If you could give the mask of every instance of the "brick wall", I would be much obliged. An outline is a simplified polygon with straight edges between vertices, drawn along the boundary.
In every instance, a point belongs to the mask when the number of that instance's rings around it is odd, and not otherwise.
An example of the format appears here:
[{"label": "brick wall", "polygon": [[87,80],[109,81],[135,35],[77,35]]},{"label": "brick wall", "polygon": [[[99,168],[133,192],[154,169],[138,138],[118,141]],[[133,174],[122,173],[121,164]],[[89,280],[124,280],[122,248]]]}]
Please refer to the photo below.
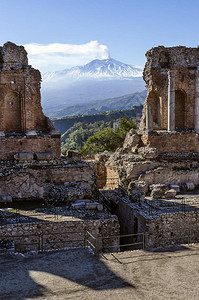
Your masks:
[{"label": "brick wall", "polygon": [[0,159],[3,160],[8,160],[13,159],[13,155],[19,152],[28,152],[32,153],[37,152],[53,152],[55,157],[60,157],[61,152],[60,145],[60,137],[53,138],[49,135],[44,135],[42,136],[38,136],[34,138],[26,138],[26,136],[15,137],[13,136],[0,140]]},{"label": "brick wall", "polygon": [[153,133],[145,134],[141,137],[143,142],[144,146],[148,146],[153,148],[157,148],[158,152],[160,153],[164,153],[169,152],[167,153],[178,152],[199,152],[199,135],[194,132],[177,132],[173,133],[163,132],[151,132]]}]

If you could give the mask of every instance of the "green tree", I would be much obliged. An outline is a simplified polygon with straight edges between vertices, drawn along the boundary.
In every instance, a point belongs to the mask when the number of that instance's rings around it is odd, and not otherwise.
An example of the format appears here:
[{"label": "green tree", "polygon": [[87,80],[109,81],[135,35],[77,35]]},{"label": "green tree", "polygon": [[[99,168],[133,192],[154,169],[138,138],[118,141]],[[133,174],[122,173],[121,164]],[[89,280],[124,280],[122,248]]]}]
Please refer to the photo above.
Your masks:
[{"label": "green tree", "polygon": [[110,128],[103,131],[98,132],[92,136],[90,136],[84,145],[80,150],[83,155],[92,154],[100,152],[108,151],[109,152],[114,152],[117,148],[122,147],[126,134],[131,128],[136,128],[136,125],[133,119],[128,120],[128,118],[124,116],[119,122],[120,127],[118,128],[114,131]]}]

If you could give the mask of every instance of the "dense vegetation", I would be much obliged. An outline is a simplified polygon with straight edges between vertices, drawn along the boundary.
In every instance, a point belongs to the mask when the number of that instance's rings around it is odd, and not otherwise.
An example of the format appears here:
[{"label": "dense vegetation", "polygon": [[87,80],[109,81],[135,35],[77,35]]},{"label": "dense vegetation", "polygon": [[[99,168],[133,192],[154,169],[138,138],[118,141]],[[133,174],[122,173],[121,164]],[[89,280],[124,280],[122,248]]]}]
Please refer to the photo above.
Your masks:
[{"label": "dense vegetation", "polygon": [[83,155],[95,153],[100,152],[109,151],[111,152],[116,150],[117,148],[122,146],[126,133],[132,128],[137,128],[133,118],[129,118],[126,116],[119,120],[119,127],[114,130],[112,129],[113,125],[113,120],[108,122],[100,121],[94,123],[82,122],[77,123],[62,135],[62,150],[63,154],[67,149],[79,149]]},{"label": "dense vegetation", "polygon": [[61,139],[62,143],[62,152],[67,149],[78,149],[82,147],[90,136],[94,135],[96,133],[112,127],[113,121],[106,122],[102,121],[94,122],[96,123],[90,123],[85,121],[83,122],[78,122],[76,123],[63,134]]},{"label": "dense vegetation", "polygon": [[126,134],[131,128],[136,128],[136,124],[133,119],[134,118],[128,119],[128,117],[125,117],[119,120],[119,127],[114,130],[110,128],[98,132],[92,136],[90,136],[84,145],[80,150],[83,155],[92,154],[100,152],[114,152],[117,148],[122,147]]},{"label": "dense vegetation", "polygon": [[52,120],[53,123],[56,129],[60,131],[62,135],[63,134],[70,128],[75,124],[80,122],[82,123],[84,122],[93,123],[101,121],[104,121],[105,123],[122,118],[126,116],[129,118],[133,117],[135,118],[137,114],[141,115],[142,111],[142,105],[139,106],[134,106],[132,109],[124,110],[107,111],[102,113],[91,115],[85,115],[71,116],[65,117],[61,119],[56,119]]}]

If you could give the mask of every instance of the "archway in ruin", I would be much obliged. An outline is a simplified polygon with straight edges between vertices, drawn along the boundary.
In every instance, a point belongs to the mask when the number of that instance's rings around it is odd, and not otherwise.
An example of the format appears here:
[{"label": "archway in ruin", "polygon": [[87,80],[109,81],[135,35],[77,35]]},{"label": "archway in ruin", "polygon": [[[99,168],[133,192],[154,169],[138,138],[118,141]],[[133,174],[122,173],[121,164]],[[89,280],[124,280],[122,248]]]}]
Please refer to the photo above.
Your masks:
[{"label": "archway in ruin", "polygon": [[153,127],[155,129],[161,129],[161,99],[158,94],[159,93],[153,92],[151,92],[148,97],[148,102],[151,107],[152,111]]},{"label": "archway in ruin", "polygon": [[5,97],[5,131],[8,132],[21,132],[22,128],[21,127],[21,102],[20,95],[15,92],[10,91]]},{"label": "archway in ruin", "polygon": [[185,129],[186,127],[185,123],[186,117],[186,109],[185,111],[186,105],[186,93],[184,91],[180,90],[176,90],[175,93],[175,126],[177,130]]}]

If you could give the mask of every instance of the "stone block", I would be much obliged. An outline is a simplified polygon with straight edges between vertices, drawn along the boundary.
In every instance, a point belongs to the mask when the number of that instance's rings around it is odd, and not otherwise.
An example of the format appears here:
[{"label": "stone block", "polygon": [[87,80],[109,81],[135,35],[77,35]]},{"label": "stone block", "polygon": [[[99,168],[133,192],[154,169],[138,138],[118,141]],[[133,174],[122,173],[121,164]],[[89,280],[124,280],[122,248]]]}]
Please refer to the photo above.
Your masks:
[{"label": "stone block", "polygon": [[29,153],[21,152],[22,153],[17,153],[14,155],[14,159],[16,160],[23,161],[32,161],[33,159],[33,153]]},{"label": "stone block", "polygon": [[97,204],[95,203],[87,203],[86,205],[86,209],[89,210],[95,210],[97,206]]},{"label": "stone block", "polygon": [[192,182],[188,182],[184,183],[184,186],[185,190],[190,191],[195,190],[195,184]]},{"label": "stone block", "polygon": [[91,203],[91,200],[87,199],[79,199],[74,202],[76,203],[83,203],[81,202],[87,203]]},{"label": "stone block", "polygon": [[35,130],[30,130],[26,132],[26,137],[28,138],[32,138],[30,139],[35,138],[37,137],[37,134]]},{"label": "stone block", "polygon": [[175,192],[180,192],[180,186],[178,185],[170,185],[170,189],[173,189],[177,191]]},{"label": "stone block", "polygon": [[0,131],[0,140],[5,139],[5,133],[2,131]]},{"label": "stone block", "polygon": [[56,130],[52,129],[54,130],[51,130],[50,134],[52,138],[60,138],[60,134],[61,135],[60,131]]},{"label": "stone block", "polygon": [[54,157],[54,153],[52,152],[38,152],[34,153],[36,159],[39,160],[52,160]]},{"label": "stone block", "polygon": [[76,209],[74,210],[80,209],[85,207],[85,203],[83,202],[79,203],[73,203],[72,205],[72,209]]},{"label": "stone block", "polygon": [[145,195],[147,194],[148,190],[148,185],[143,181],[132,181],[129,183],[128,190],[130,192],[132,192],[132,190],[136,190],[140,191]]},{"label": "stone block", "polygon": [[131,129],[126,135],[123,146],[124,149],[128,149],[133,148],[138,145],[140,144],[141,139],[139,135],[137,133],[135,129]]},{"label": "stone block", "polygon": [[161,188],[154,188],[152,191],[150,197],[151,195],[152,199],[159,199],[163,197],[165,193],[166,192],[163,192]]},{"label": "stone block", "polygon": [[151,191],[151,195],[149,195],[153,198],[151,199],[158,199],[163,197],[164,196],[167,189],[167,185],[165,184],[153,184],[149,186],[149,188]]},{"label": "stone block", "polygon": [[165,198],[175,198],[175,197],[177,193],[178,192],[174,189],[171,189],[165,192]]},{"label": "stone block", "polygon": [[103,212],[103,204],[97,204],[97,210],[101,212],[102,210]]},{"label": "stone block", "polygon": [[67,152],[66,150],[66,155],[70,158],[72,158],[76,160],[80,160],[81,159],[81,155],[79,151],[75,150],[68,150]]}]

